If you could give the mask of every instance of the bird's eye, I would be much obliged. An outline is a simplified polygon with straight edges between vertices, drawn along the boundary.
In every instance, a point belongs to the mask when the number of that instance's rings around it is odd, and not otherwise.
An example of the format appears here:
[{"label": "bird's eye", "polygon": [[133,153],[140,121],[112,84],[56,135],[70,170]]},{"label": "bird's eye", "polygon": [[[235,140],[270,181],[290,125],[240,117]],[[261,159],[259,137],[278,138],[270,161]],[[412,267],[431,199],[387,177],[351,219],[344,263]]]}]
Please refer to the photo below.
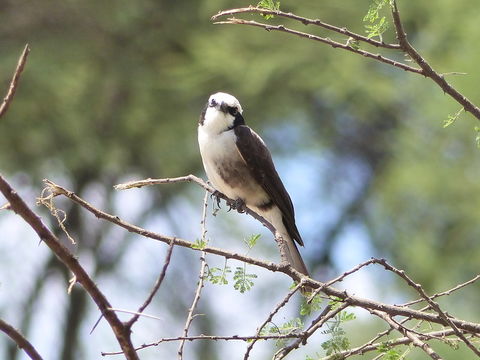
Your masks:
[{"label": "bird's eye", "polygon": [[211,107],[215,107],[217,104],[217,102],[213,99],[211,99],[209,105]]},{"label": "bird's eye", "polygon": [[233,116],[235,116],[236,115],[238,111],[237,107],[233,106],[229,106],[228,108],[228,112]]}]

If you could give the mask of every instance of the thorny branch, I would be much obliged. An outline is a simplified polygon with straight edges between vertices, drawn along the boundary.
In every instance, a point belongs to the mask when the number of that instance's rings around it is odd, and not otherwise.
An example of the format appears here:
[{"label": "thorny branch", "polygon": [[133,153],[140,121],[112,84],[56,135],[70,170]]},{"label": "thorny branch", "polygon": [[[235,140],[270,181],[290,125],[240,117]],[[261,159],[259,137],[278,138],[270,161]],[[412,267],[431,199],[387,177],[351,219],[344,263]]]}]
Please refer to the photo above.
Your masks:
[{"label": "thorny branch", "polygon": [[[433,68],[425,59],[409,42],[401,19],[396,0],[391,0],[391,12],[398,42],[397,44],[388,44],[381,41],[377,41],[348,30],[342,27],[338,27],[324,22],[319,19],[311,19],[291,13],[287,13],[279,10],[273,10],[252,6],[244,8],[231,9],[221,11],[212,17],[213,24],[226,24],[243,25],[259,27],[269,31],[280,31],[311,40],[321,42],[335,48],[339,48],[404,70],[410,72],[425,76],[433,81],[446,93],[462,106],[464,110],[470,113],[480,121],[480,108],[457,90],[445,80],[444,74],[437,72]],[[253,13],[278,16],[279,17],[296,21],[306,25],[315,25],[330,31],[348,36],[356,41],[380,48],[393,50],[409,56],[419,67],[413,67],[386,57],[380,54],[375,54],[352,45],[348,40],[344,43],[334,41],[327,37],[323,37],[289,28],[282,24],[278,25],[274,25],[232,17],[232,15]],[[218,19],[225,16],[229,17],[224,21],[218,21]]]},{"label": "thorny branch", "polygon": [[[346,291],[335,288],[330,285],[342,280],[351,274],[372,263],[384,265],[386,260],[378,259],[372,259],[361,264],[328,282],[323,283],[304,276],[288,266],[279,265],[221,249],[206,246],[200,249],[192,242],[178,238],[164,236],[125,222],[118,217],[104,212],[96,208],[67,189],[46,180],[46,185],[51,188],[52,193],[65,196],[83,207],[96,216],[118,225],[131,232],[167,243],[189,248],[193,250],[222,256],[228,259],[234,259],[264,268],[274,272],[280,272],[290,277],[294,280],[314,289],[321,289],[322,293],[330,297],[335,298],[342,303],[341,308],[355,306],[363,308],[371,312],[376,311],[386,314],[390,319],[396,316],[403,316],[409,319],[414,319],[451,327],[454,334],[463,341],[463,337],[459,337],[453,326],[459,331],[474,334],[480,334],[480,324],[465,321],[449,316],[445,318],[444,313],[437,313],[428,312],[429,308],[417,310],[404,306],[391,305],[355,296]],[[310,328],[293,336],[296,340],[291,344],[284,348],[277,354],[277,358],[281,358],[297,347],[305,343],[309,337],[315,333],[331,316],[336,314],[335,309],[315,319]],[[147,180],[149,184],[154,182],[163,183],[169,183],[181,181],[193,181],[203,187],[209,189],[208,185],[196,177],[190,175],[183,177],[172,179]],[[176,341],[201,339],[203,337],[187,336],[172,338]],[[142,345],[137,350],[151,346],[155,346],[168,340],[162,339],[156,343]],[[234,340],[239,340],[238,336],[220,337],[215,339]],[[407,334],[408,341],[420,343],[415,339]],[[255,337],[245,337],[249,339],[264,339],[260,336]],[[410,331],[416,338],[421,339],[422,337]],[[146,181],[136,183],[146,184]]]}]

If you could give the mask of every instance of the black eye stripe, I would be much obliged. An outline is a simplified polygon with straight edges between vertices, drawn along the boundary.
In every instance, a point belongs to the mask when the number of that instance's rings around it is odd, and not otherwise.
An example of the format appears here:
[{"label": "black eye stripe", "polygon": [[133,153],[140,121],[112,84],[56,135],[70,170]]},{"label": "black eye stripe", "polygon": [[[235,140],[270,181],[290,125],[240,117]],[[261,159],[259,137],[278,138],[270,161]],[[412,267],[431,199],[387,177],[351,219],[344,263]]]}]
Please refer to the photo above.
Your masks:
[{"label": "black eye stripe", "polygon": [[228,108],[227,108],[229,113],[233,116],[235,116],[236,115],[238,111],[237,107],[233,106],[228,106]]}]

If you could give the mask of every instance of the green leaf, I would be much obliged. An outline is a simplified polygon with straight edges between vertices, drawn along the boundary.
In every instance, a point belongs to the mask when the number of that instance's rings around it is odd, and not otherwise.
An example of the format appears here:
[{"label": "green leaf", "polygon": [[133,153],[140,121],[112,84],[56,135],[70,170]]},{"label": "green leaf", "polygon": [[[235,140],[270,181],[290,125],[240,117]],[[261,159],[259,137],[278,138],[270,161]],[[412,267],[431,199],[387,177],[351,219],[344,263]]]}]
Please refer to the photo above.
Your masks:
[{"label": "green leaf", "polygon": [[475,141],[478,149],[479,147],[480,149],[480,127],[476,126],[475,125],[474,130],[475,130],[477,134],[476,135]]},{"label": "green leaf", "polygon": [[206,280],[210,281],[213,284],[223,285],[227,285],[228,281],[226,277],[228,273],[232,273],[229,266],[225,266],[223,269],[214,267],[215,268],[209,268],[206,276]]},{"label": "green leaf", "polygon": [[[345,311],[340,311],[331,321],[327,322],[327,329],[320,333],[331,336],[331,338],[323,343],[322,342],[322,347],[326,352],[327,356],[343,351],[350,349],[350,343],[349,339],[345,336],[346,334],[344,330],[341,326],[344,322],[353,320],[357,317],[353,313]],[[331,302],[331,307],[336,306],[340,303],[339,302]]]},{"label": "green leaf", "polygon": [[237,267],[235,271],[233,279],[234,279],[234,286],[235,290],[239,290],[242,294],[246,291],[249,291],[254,284],[255,283],[251,280],[258,277],[257,276],[256,274],[250,274],[246,273],[245,269],[245,265],[244,267]]},{"label": "green leaf", "polygon": [[320,294],[318,294],[309,302],[311,303],[307,303],[307,299],[303,298],[300,308],[300,315],[304,316],[308,316],[317,311],[320,310],[323,300]]},{"label": "green leaf", "polygon": [[191,246],[192,250],[193,249],[203,250],[207,245],[208,243],[209,242],[203,239],[196,239],[196,240]]},{"label": "green leaf", "polygon": [[451,125],[458,119],[460,115],[464,110],[464,108],[461,108],[458,112],[453,115],[449,115],[447,119],[445,120],[444,121],[443,127],[445,128]]},{"label": "green leaf", "polygon": [[258,240],[261,236],[261,234],[256,234],[251,236],[247,239],[244,239],[244,241],[248,247],[250,251],[256,244]]},{"label": "green leaf", "polygon": [[373,0],[369,8],[367,13],[363,19],[364,22],[368,22],[373,23],[378,20],[379,16],[380,17],[379,13],[382,8],[390,1],[388,0]]},{"label": "green leaf", "polygon": [[371,24],[365,26],[368,38],[376,37],[378,36],[382,42],[382,34],[387,30],[389,25],[387,21],[385,16],[380,17],[380,12],[384,6],[390,2],[390,0],[373,0],[366,15],[364,16],[363,21]]},{"label": "green leaf", "polygon": [[[290,320],[279,326],[272,322],[270,326],[266,326],[260,331],[260,335],[262,336],[275,335],[279,335],[297,333],[303,329],[304,325],[303,321],[299,318],[295,318]],[[279,339],[276,343],[276,347],[281,347],[286,345],[286,339]]]},{"label": "green leaf", "polygon": [[383,353],[382,360],[400,360],[401,358],[401,353],[397,350],[391,347],[390,342],[389,343],[388,341],[381,344],[377,347],[377,351],[381,353]]},{"label": "green leaf", "polygon": [[[257,7],[269,10],[275,11],[279,11],[280,9],[280,3],[279,1],[275,2],[272,0],[261,0],[257,5]],[[268,14],[260,14],[267,20],[274,18],[274,15]]]},{"label": "green leaf", "polygon": [[378,22],[372,25],[365,25],[366,30],[368,38],[377,37],[381,38],[383,34],[388,28],[389,25],[385,17],[382,17]]}]

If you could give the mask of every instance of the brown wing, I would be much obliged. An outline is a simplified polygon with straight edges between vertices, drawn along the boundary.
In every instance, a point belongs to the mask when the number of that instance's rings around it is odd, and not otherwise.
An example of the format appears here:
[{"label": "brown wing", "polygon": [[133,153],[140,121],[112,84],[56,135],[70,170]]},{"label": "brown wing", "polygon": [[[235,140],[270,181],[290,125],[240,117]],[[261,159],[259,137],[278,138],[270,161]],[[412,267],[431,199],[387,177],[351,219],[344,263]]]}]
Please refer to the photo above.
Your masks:
[{"label": "brown wing", "polygon": [[273,203],[281,210],[284,224],[291,238],[303,246],[303,241],[295,224],[294,209],[291,199],[282,182],[275,168],[270,152],[258,135],[245,125],[241,125],[234,128],[235,135],[237,136],[237,147],[240,154],[246,163],[253,178],[258,182],[268,195]]}]

